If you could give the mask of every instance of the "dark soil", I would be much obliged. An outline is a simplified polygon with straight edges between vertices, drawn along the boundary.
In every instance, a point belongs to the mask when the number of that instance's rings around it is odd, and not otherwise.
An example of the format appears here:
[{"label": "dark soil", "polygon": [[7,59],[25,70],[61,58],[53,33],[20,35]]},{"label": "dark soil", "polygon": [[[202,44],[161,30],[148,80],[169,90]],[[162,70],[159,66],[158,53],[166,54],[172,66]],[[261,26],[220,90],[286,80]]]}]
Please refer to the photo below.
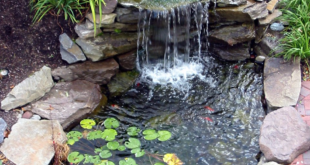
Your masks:
[{"label": "dark soil", "polygon": [[[61,33],[66,33],[71,37],[76,37],[74,30],[74,24],[68,21],[65,21],[62,16],[57,17],[50,14],[43,18],[41,22],[32,25],[32,20],[34,13],[30,13],[29,0],[1,0],[0,11],[0,69],[5,68],[9,70],[9,76],[0,77],[0,101],[2,101],[12,88],[33,73],[45,65],[53,68],[68,64],[62,60],[59,51],[59,43],[58,38]],[[11,112],[5,112],[0,109],[0,117],[4,119],[7,122],[9,131],[11,129],[12,125],[16,123],[17,119],[17,112],[9,111]]]}]

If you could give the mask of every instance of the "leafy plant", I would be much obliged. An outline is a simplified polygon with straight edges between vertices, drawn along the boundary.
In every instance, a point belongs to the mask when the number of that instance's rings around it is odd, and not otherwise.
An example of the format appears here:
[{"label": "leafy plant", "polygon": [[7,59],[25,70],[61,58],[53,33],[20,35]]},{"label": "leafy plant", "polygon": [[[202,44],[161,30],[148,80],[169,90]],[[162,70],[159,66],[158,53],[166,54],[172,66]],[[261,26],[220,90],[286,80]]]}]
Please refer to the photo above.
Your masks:
[{"label": "leafy plant", "polygon": [[91,140],[100,139],[102,136],[102,131],[98,130],[94,131],[92,131],[88,133],[87,138],[87,140]]},{"label": "leafy plant", "polygon": [[[96,25],[95,21],[96,19],[95,6],[97,5],[99,8],[99,16],[101,21],[102,17],[102,4],[106,5],[105,1],[103,0],[88,0],[89,2],[90,7],[91,9],[92,15],[94,22],[94,37],[96,34]],[[99,26],[101,26],[101,22],[100,20]]]},{"label": "leafy plant", "polygon": [[112,162],[107,160],[103,160],[99,163],[95,164],[96,165],[116,165]]},{"label": "leafy plant", "polygon": [[72,131],[68,133],[67,136],[67,140],[68,138],[67,142],[69,145],[73,145],[75,142],[79,141],[79,139],[83,137],[82,133],[81,133],[77,131]]},{"label": "leafy plant", "polygon": [[120,124],[119,125],[119,121],[114,118],[109,118],[105,120],[103,124],[104,124],[105,127],[110,129],[111,128],[118,128]]},{"label": "leafy plant", "polygon": [[71,163],[77,163],[81,162],[84,158],[85,157],[78,152],[72,152],[68,155],[67,160]]},{"label": "leafy plant", "polygon": [[158,131],[159,136],[158,139],[160,141],[166,141],[170,139],[171,137],[171,133],[169,131],[161,130],[163,131]]},{"label": "leafy plant", "polygon": [[119,165],[137,165],[134,159],[130,158],[125,158],[124,160],[120,160],[119,163]]},{"label": "leafy plant", "polygon": [[151,129],[148,129],[143,131],[144,139],[149,140],[154,140],[159,136],[157,132],[156,131]]},{"label": "leafy plant", "polygon": [[104,150],[100,152],[99,155],[100,157],[104,159],[108,158],[112,156],[112,153],[108,150]]},{"label": "leafy plant", "polygon": [[90,119],[83,119],[80,123],[81,127],[85,129],[92,129],[93,126],[97,124],[96,123],[94,120]]},{"label": "leafy plant", "polygon": [[96,163],[100,163],[101,161],[99,155],[91,156],[93,155],[84,154],[84,157],[85,159],[83,163],[85,164],[86,163],[91,163],[95,164]]},{"label": "leafy plant", "polygon": [[117,135],[117,131],[113,129],[105,129],[103,133],[102,134],[102,139],[106,140],[107,141],[113,141],[114,140],[116,135]]},{"label": "leafy plant", "polygon": [[129,127],[127,130],[127,134],[131,136],[138,136],[138,134],[141,130],[136,127]]},{"label": "leafy plant", "polygon": [[140,140],[135,138],[129,138],[127,142],[125,142],[125,146],[130,149],[132,149],[139,148],[141,145]]},{"label": "leafy plant", "polygon": [[118,149],[119,145],[119,143],[115,141],[111,141],[113,142],[108,142],[107,145],[108,149],[113,150],[114,150]]},{"label": "leafy plant", "polygon": [[175,154],[167,153],[169,154],[165,154],[163,159],[165,163],[167,163],[169,165],[183,165],[183,163]]}]

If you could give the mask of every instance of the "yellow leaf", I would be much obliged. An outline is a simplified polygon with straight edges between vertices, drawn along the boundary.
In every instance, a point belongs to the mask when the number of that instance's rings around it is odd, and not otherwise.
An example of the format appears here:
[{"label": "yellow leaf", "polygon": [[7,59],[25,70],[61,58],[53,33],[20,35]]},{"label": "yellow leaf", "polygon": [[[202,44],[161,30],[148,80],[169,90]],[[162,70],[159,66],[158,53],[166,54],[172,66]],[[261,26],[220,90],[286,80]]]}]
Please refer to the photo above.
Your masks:
[{"label": "yellow leaf", "polygon": [[163,161],[169,165],[183,165],[183,163],[175,154],[169,153],[167,154],[165,154],[163,160]]}]

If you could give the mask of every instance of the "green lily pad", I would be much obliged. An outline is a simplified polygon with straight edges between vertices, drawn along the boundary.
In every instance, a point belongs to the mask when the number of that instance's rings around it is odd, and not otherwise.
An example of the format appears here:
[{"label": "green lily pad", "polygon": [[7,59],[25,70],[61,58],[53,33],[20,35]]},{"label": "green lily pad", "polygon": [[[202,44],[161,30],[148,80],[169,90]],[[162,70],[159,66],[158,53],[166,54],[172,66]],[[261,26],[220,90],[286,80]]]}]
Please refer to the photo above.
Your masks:
[{"label": "green lily pad", "polygon": [[131,158],[125,158],[125,160],[121,160],[119,161],[119,165],[137,165],[135,160]]},{"label": "green lily pad", "polygon": [[103,151],[102,150],[101,148],[100,148],[95,148],[94,153],[97,154]]},{"label": "green lily pad", "polygon": [[118,148],[119,151],[123,151],[127,149],[126,148],[124,145],[120,145]]},{"label": "green lily pad", "polygon": [[104,124],[105,127],[110,129],[113,128],[118,128],[120,126],[119,121],[114,118],[109,118],[105,120],[103,124]]},{"label": "green lily pad", "polygon": [[141,130],[136,127],[129,127],[127,130],[127,134],[131,136],[137,136],[138,134]]},{"label": "green lily pad", "polygon": [[117,135],[117,131],[113,129],[105,129],[103,133],[102,132],[102,137],[101,138],[107,141],[113,141],[114,140],[116,135]]},{"label": "green lily pad", "polygon": [[135,152],[135,157],[141,157],[145,155],[145,151],[143,150],[140,151],[136,153]]},{"label": "green lily pad", "polygon": [[165,164],[161,162],[157,162],[153,165],[165,165]]},{"label": "green lily pad", "polygon": [[92,164],[96,163],[99,163],[101,161],[99,155],[91,156],[93,155],[84,154],[85,159],[83,163],[85,164],[88,163],[94,163]]},{"label": "green lily pad", "polygon": [[84,156],[78,152],[72,152],[68,155],[67,160],[71,163],[77,163],[81,162],[84,158]]},{"label": "green lily pad", "polygon": [[131,153],[135,153],[133,154],[140,152],[142,150],[139,148],[134,148],[136,149],[132,149],[131,152]]},{"label": "green lily pad", "polygon": [[2,160],[0,160],[0,165],[2,165]]},{"label": "green lily pad", "polygon": [[149,140],[155,140],[159,135],[155,130],[151,129],[148,129],[143,131],[144,139]]},{"label": "green lily pad", "polygon": [[118,149],[119,145],[119,143],[115,141],[110,141],[112,142],[108,142],[107,145],[108,149],[113,150],[114,150]]},{"label": "green lily pad", "polygon": [[159,136],[158,139],[160,141],[166,141],[170,139],[172,135],[171,134],[169,131],[163,130],[162,131],[158,131]]},{"label": "green lily pad", "polygon": [[104,160],[101,161],[101,162],[94,164],[97,165],[115,165],[112,161]]},{"label": "green lily pad", "polygon": [[97,124],[96,123],[94,120],[90,119],[83,119],[80,123],[81,127],[85,129],[92,129],[93,126]]},{"label": "green lily pad", "polygon": [[99,156],[104,159],[108,158],[112,156],[112,153],[108,150],[102,150],[104,151],[100,152]]},{"label": "green lily pad", "polygon": [[76,142],[80,140],[79,139],[83,137],[82,133],[81,133],[77,131],[69,131],[71,132],[67,133],[67,136],[66,134],[68,141],[66,142],[70,145],[72,145]]},{"label": "green lily pad", "polygon": [[130,149],[139,148],[141,145],[140,140],[135,138],[129,138],[127,142],[125,142],[125,146]]},{"label": "green lily pad", "polygon": [[102,131],[98,130],[94,131],[92,131],[88,133],[87,138],[87,140],[91,140],[100,139],[102,136]]}]

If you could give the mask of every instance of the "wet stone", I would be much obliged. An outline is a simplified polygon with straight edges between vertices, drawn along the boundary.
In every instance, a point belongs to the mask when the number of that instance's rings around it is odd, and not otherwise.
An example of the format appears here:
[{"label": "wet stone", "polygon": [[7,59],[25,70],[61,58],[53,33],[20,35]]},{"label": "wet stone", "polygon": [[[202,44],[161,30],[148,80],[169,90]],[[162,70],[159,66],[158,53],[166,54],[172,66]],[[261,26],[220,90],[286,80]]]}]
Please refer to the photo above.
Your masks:
[{"label": "wet stone", "polygon": [[285,28],[284,27],[282,23],[274,23],[272,24],[271,24],[270,28],[272,29],[270,30],[277,31],[281,31]]},{"label": "wet stone", "polygon": [[1,118],[0,119],[0,145],[3,141],[4,137],[4,133],[7,127],[7,125],[5,121]]}]

